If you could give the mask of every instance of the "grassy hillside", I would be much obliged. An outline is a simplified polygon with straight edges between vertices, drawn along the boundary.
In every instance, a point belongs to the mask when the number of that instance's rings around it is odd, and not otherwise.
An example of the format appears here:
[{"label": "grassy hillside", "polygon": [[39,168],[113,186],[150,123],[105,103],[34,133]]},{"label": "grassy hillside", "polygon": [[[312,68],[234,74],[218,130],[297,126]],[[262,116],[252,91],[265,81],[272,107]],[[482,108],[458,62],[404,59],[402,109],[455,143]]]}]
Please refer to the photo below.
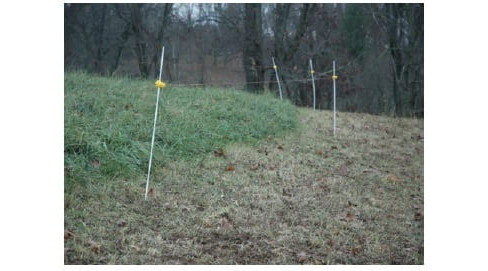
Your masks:
[{"label": "grassy hillside", "polygon": [[[71,188],[73,183],[85,183],[93,180],[100,181],[115,178],[128,178],[141,177],[147,170],[154,115],[156,92],[153,81],[122,78],[109,78],[97,77],[81,73],[67,73],[65,77],[65,157],[66,187]],[[259,96],[231,90],[174,88],[168,87],[162,91],[159,110],[154,155],[154,167],[163,166],[169,161],[180,159],[196,161],[203,155],[223,147],[228,143],[237,142],[253,143],[265,137],[278,135],[295,128],[297,123],[297,112],[294,106],[286,102],[282,103],[270,96]]]},{"label": "grassy hillside", "polygon": [[332,112],[299,109],[273,98],[225,90],[167,89],[164,93],[158,136],[158,147],[148,202],[144,200],[145,175],[154,108],[154,89],[150,81],[96,78],[81,74],[66,74],[66,109],[65,176],[70,188],[65,191],[65,264],[424,264],[423,120],[394,118],[339,112],[337,122],[337,137],[332,136]]}]

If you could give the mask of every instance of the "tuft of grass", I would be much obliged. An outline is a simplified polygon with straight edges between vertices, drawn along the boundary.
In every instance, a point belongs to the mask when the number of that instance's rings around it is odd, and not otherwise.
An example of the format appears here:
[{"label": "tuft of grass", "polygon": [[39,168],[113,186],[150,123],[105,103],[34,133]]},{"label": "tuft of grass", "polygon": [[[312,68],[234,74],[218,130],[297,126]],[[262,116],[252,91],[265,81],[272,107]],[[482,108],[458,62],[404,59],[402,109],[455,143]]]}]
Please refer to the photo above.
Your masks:
[{"label": "tuft of grass", "polygon": [[[120,178],[133,178],[143,175],[147,169],[154,116],[156,97],[156,89],[153,81],[124,78],[105,78],[82,73],[65,73],[65,148],[65,188],[70,190],[73,184],[85,184],[93,180],[102,181]],[[281,102],[269,95],[261,96],[232,90],[220,89],[210,89],[174,88],[170,86],[162,90],[160,98],[153,162],[155,167],[162,166],[170,161],[179,160],[196,161],[203,155],[234,142],[254,143],[263,138],[280,135],[295,129],[297,125],[297,110],[288,102]]]}]

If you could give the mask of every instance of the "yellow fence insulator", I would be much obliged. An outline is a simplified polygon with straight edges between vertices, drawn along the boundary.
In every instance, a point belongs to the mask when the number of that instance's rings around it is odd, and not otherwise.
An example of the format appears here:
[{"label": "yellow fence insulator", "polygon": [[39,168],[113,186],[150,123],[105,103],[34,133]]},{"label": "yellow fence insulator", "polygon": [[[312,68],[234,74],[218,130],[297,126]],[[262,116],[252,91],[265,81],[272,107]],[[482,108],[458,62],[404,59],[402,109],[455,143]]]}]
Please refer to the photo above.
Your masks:
[{"label": "yellow fence insulator", "polygon": [[158,88],[164,88],[166,87],[166,83],[159,80],[158,79],[155,83],[155,86]]}]

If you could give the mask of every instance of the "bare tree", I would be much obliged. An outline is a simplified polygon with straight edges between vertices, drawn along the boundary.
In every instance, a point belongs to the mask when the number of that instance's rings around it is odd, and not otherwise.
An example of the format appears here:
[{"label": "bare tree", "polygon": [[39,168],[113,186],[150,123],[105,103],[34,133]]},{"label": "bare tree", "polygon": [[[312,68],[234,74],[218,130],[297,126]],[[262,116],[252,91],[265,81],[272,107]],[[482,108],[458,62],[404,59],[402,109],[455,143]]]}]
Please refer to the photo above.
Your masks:
[{"label": "bare tree", "polygon": [[[138,65],[140,75],[145,78],[149,77],[151,73],[156,77],[159,72],[159,68],[157,64],[159,60],[163,41],[165,37],[165,32],[170,22],[170,17],[173,4],[155,5],[157,4],[119,4],[117,7],[117,13],[119,17],[127,23],[128,27],[123,33],[122,38],[124,45],[128,38],[132,38],[133,42],[133,47]],[[119,54],[123,47],[119,47]]]},{"label": "bare tree", "polygon": [[[388,36],[389,48],[392,62],[393,84],[392,89],[396,115],[402,115],[410,111],[417,111],[415,113],[423,113],[423,4],[385,4],[385,13],[383,20]],[[420,97],[422,105],[421,112],[416,104]],[[403,108],[408,105],[411,108]]]},{"label": "bare tree", "polygon": [[247,89],[252,92],[258,92],[263,90],[264,73],[263,64],[262,42],[263,41],[261,10],[261,4],[245,4],[244,31],[244,52],[243,57],[244,67],[246,75]]},{"label": "bare tree", "polygon": [[[298,23],[294,23],[290,22],[290,13],[292,9],[292,4],[276,4],[274,15],[275,20],[274,27],[274,54],[282,67],[296,67],[297,63],[295,58],[301,42],[306,32],[310,22],[309,17],[314,4],[302,4],[299,11]],[[293,72],[291,68],[289,70],[282,73],[282,75],[286,96],[296,102],[304,99],[304,93],[297,85],[287,84],[287,79],[296,79],[303,76],[303,74],[298,75]],[[294,29],[288,29],[293,24]],[[304,64],[303,60],[300,64]],[[302,60],[307,58],[306,56]]]},{"label": "bare tree", "polygon": [[163,9],[162,16],[158,17],[157,22],[161,22],[156,24],[155,35],[151,35],[151,37],[155,36],[157,38],[152,38],[151,40],[155,49],[152,56],[151,65],[153,68],[153,73],[156,78],[159,72],[159,67],[157,64],[159,60],[163,44],[163,40],[165,40],[165,36],[167,28],[169,27],[171,14],[173,5],[172,3],[165,3]]},{"label": "bare tree", "polygon": [[[183,83],[211,84],[229,82],[234,86],[245,84],[248,91],[261,92],[265,76],[275,82],[271,61],[273,55],[279,68],[284,96],[297,105],[310,106],[312,102],[311,83],[302,79],[311,78],[307,60],[312,57],[316,74],[317,100],[320,109],[330,108],[332,91],[330,73],[332,60],[336,60],[338,76],[338,110],[380,113],[388,112],[397,115],[423,115],[423,4],[264,4],[85,4],[67,4],[65,6],[65,70],[79,69],[98,74],[127,74],[146,78],[157,75],[161,46],[166,45],[171,56],[165,66],[165,78]],[[277,91],[277,84],[270,83],[269,88]]]}]

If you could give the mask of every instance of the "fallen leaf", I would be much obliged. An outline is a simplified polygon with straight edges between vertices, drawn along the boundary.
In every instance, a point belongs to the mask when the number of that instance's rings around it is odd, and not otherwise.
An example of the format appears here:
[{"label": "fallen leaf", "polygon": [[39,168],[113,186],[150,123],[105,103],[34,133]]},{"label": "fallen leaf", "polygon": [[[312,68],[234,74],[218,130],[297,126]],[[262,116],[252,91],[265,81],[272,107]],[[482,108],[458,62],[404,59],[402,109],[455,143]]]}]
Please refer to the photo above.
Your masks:
[{"label": "fallen leaf", "polygon": [[99,168],[100,164],[99,160],[92,160],[91,163],[93,167],[98,168]]},{"label": "fallen leaf", "polygon": [[327,193],[331,192],[330,191],[330,189],[326,183],[327,182],[323,182],[319,184],[319,188],[323,189],[321,190]]},{"label": "fallen leaf", "polygon": [[355,216],[349,212],[348,212],[346,216],[346,218],[349,222],[350,221],[354,220]]},{"label": "fallen leaf", "polygon": [[180,209],[184,212],[189,212],[192,210],[188,207],[184,206]]},{"label": "fallen leaf", "polygon": [[122,227],[126,226],[127,224],[128,223],[124,220],[121,220],[117,221],[117,226]]},{"label": "fallen leaf", "polygon": [[253,164],[255,165],[251,165],[250,168],[250,169],[254,171],[258,170],[259,166],[259,164]]},{"label": "fallen leaf", "polygon": [[234,171],[235,169],[236,168],[232,165],[228,165],[226,168],[226,171]]},{"label": "fallen leaf", "polygon": [[64,239],[67,240],[72,238],[73,236],[74,238],[74,234],[68,230],[66,228],[64,231]]},{"label": "fallen leaf", "polygon": [[318,240],[310,239],[312,240],[308,240],[306,241],[307,247],[309,247],[311,249],[316,249],[320,247],[320,242]]},{"label": "fallen leaf", "polygon": [[91,251],[97,254],[100,254],[101,250],[101,246],[97,244],[92,242],[90,248]]},{"label": "fallen leaf", "polygon": [[367,220],[367,219],[360,215],[358,215],[357,214],[356,219],[361,222],[366,222]]},{"label": "fallen leaf", "polygon": [[132,248],[134,248],[138,253],[140,250],[140,248],[134,245],[129,246]]},{"label": "fallen leaf", "polygon": [[220,214],[220,216],[225,218],[229,220],[230,222],[232,220],[228,212],[224,212]]},{"label": "fallen leaf", "polygon": [[230,224],[228,219],[224,217],[222,218],[220,223],[222,228],[225,229],[229,228]]},{"label": "fallen leaf", "polygon": [[298,262],[302,264],[306,261],[308,257],[306,253],[303,251],[302,251],[297,254],[298,260]]},{"label": "fallen leaf", "polygon": [[224,157],[225,155],[225,154],[222,148],[220,148],[214,151],[214,156],[219,157]]},{"label": "fallen leaf", "polygon": [[284,196],[288,196],[289,197],[293,195],[289,192],[285,190],[287,189],[283,188],[282,189],[282,195]]},{"label": "fallen leaf", "polygon": [[352,203],[348,200],[348,206],[351,207],[351,206],[356,207],[359,205]]},{"label": "fallen leaf", "polygon": [[356,256],[360,253],[361,249],[361,247],[353,247],[351,251],[354,256]]},{"label": "fallen leaf", "polygon": [[69,176],[70,174],[70,169],[68,167],[64,166],[64,176]]},{"label": "fallen leaf", "polygon": [[327,243],[329,247],[333,248],[335,244],[336,243],[332,240],[329,240]]},{"label": "fallen leaf", "polygon": [[346,176],[347,174],[347,167],[344,163],[339,169],[339,174],[342,176]]},{"label": "fallen leaf", "polygon": [[423,218],[423,214],[420,212],[416,212],[414,216],[414,219],[417,221],[421,221]]},{"label": "fallen leaf", "polygon": [[230,225],[231,227],[232,219],[231,220],[230,215],[226,212],[225,212],[221,214],[221,219],[220,223],[221,227],[225,229],[225,228],[229,228]]},{"label": "fallen leaf", "polygon": [[387,179],[389,182],[394,183],[399,183],[400,181],[399,177],[398,177],[395,175],[392,174],[388,176]]},{"label": "fallen leaf", "polygon": [[321,150],[317,150],[316,153],[317,155],[321,155],[321,156],[325,153]]}]

